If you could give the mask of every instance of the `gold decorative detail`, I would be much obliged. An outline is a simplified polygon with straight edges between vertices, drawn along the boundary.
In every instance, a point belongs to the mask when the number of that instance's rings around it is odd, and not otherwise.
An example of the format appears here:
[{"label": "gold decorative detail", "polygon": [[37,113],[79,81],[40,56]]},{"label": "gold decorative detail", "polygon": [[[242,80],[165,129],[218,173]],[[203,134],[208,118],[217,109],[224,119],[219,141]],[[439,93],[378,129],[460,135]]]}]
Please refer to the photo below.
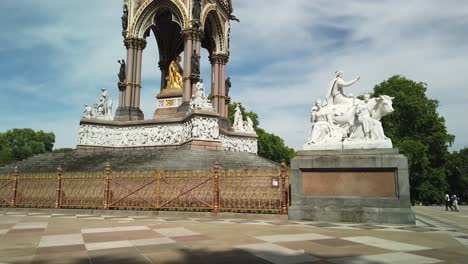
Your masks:
[{"label": "gold decorative detail", "polygon": [[[14,194],[16,207],[53,207],[59,192],[58,205],[62,208],[115,209],[131,209],[193,211],[249,212],[266,213],[281,213],[282,207],[288,206],[281,200],[288,196],[289,176],[285,173],[283,178],[278,170],[247,170],[221,171],[215,164],[215,171],[175,171],[119,172],[111,171],[110,166],[106,167],[106,171],[96,172],[65,172],[60,177],[60,183],[57,190],[57,176],[55,172],[51,173],[24,174],[13,179],[7,175],[0,175],[0,207],[6,207],[11,206],[9,200]],[[272,178],[279,179],[280,187],[272,185]],[[17,178],[17,188],[15,184]]]},{"label": "gold decorative detail", "polygon": [[175,60],[170,63],[169,68],[169,74],[165,79],[167,80],[167,84],[165,89],[173,89],[182,90],[183,85],[182,80],[182,75],[183,73],[182,68],[180,64],[181,58],[179,55]]}]

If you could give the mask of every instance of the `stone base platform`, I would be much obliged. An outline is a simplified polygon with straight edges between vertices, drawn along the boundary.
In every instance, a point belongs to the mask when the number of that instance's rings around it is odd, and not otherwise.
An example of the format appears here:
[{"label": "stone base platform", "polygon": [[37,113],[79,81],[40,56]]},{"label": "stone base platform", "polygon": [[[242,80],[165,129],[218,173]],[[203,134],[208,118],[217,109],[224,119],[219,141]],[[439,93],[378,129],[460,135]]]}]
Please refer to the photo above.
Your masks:
[{"label": "stone base platform", "polygon": [[289,219],[298,220],[330,221],[337,222],[365,222],[403,224],[415,224],[415,217],[410,207],[409,179],[407,159],[403,155],[399,154],[398,149],[355,149],[348,150],[300,151],[298,156],[293,159],[291,165],[291,206],[289,210]]},{"label": "stone base platform", "polygon": [[89,152],[75,151],[68,153],[50,153],[37,155],[22,161],[4,167],[0,167],[0,174],[7,174],[11,173],[17,164],[20,173],[55,172],[59,163],[66,172],[75,172],[104,171],[106,163],[110,164],[113,171],[145,171],[168,170],[212,170],[215,163],[217,161],[221,169],[231,170],[246,169],[279,169],[280,165],[274,162],[251,153],[242,152],[220,151],[216,151],[204,149],[146,149],[146,150],[127,148],[109,148],[104,151],[97,149],[89,149]]}]

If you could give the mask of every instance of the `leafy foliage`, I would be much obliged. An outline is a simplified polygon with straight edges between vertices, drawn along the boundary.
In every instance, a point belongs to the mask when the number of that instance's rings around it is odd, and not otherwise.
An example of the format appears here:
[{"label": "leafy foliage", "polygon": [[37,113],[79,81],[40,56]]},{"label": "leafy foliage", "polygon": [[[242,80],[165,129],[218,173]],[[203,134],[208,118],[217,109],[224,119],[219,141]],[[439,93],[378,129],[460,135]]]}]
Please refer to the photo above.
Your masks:
[{"label": "leafy foliage", "polygon": [[3,166],[7,164],[25,159],[34,155],[52,151],[55,140],[55,135],[52,133],[47,133],[41,130],[37,132],[31,129],[19,129],[15,128],[4,133],[0,133],[0,166]]},{"label": "leafy foliage", "polygon": [[468,198],[468,148],[464,148],[450,154],[446,165],[447,181],[450,188],[450,193],[455,194],[463,201],[467,202]]},{"label": "leafy foliage", "polygon": [[277,162],[281,162],[283,160],[289,165],[291,160],[296,154],[295,150],[288,147],[284,144],[284,140],[278,136],[267,132],[259,127],[258,115],[251,111],[247,112],[243,106],[239,103],[234,102],[228,105],[228,119],[232,124],[234,121],[234,116],[236,104],[239,104],[239,108],[240,108],[244,118],[250,117],[254,124],[254,128],[258,136],[258,155]]},{"label": "leafy foliage", "polygon": [[454,139],[453,135],[448,134],[444,118],[437,114],[438,100],[430,99],[426,96],[427,84],[420,82],[416,82],[397,75],[379,84],[374,87],[374,95],[376,96],[385,94],[394,97],[393,103],[394,113],[381,119],[386,135],[391,138],[395,146],[408,158],[410,171],[411,197],[412,201],[421,201],[424,203],[438,203],[443,200],[443,197],[448,187],[446,177],[445,165],[449,156],[448,147],[453,143]]}]

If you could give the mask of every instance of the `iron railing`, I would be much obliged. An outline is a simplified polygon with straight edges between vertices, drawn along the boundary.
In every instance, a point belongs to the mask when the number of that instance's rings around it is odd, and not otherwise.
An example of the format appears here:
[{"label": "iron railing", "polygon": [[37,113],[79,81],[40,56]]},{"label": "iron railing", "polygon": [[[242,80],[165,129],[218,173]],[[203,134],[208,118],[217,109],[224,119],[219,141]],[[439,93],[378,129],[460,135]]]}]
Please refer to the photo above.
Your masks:
[{"label": "iron railing", "polygon": [[107,164],[104,172],[64,172],[60,165],[55,173],[32,173],[20,174],[17,168],[9,175],[0,175],[0,207],[55,208],[153,210],[201,211],[222,212],[238,212],[273,213],[287,214],[288,204],[288,176],[286,172],[286,165],[282,162],[280,170],[220,170],[219,165],[215,164],[212,171],[177,171],[111,172],[111,166]]}]

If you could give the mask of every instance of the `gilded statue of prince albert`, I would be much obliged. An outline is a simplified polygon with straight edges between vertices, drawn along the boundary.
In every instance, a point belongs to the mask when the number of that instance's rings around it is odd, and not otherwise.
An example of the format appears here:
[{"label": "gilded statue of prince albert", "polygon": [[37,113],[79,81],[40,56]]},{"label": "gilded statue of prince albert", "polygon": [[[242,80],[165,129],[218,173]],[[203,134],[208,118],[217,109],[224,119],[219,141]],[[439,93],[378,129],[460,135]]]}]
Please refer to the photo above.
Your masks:
[{"label": "gilded statue of prince albert", "polygon": [[182,75],[183,71],[181,65],[180,67],[181,57],[177,55],[176,59],[171,62],[169,66],[169,74],[165,79],[167,80],[167,84],[165,89],[175,89],[182,90],[183,85],[182,84]]}]

